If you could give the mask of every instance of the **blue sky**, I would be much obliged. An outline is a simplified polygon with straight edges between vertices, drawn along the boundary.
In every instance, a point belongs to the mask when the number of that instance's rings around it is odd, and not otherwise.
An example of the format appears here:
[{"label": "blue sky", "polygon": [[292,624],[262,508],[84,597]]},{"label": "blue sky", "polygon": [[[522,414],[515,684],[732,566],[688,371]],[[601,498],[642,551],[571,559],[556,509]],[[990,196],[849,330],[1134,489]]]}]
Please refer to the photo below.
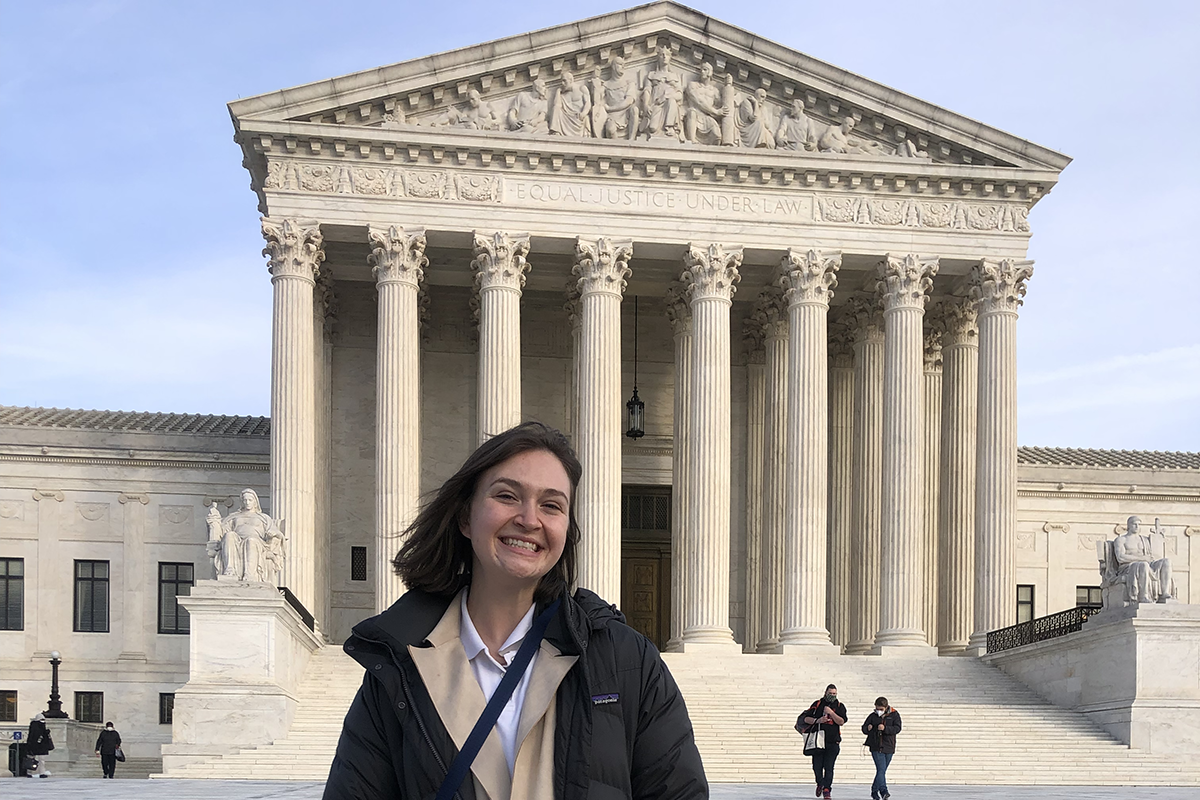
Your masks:
[{"label": "blue sky", "polygon": [[[255,207],[225,104],[230,100],[617,10],[618,2],[304,2],[0,1],[0,404],[246,414],[269,412],[270,290]],[[1031,256],[1037,262],[1019,327],[1020,442],[1032,445],[1200,451],[1200,325],[1196,325],[1196,186],[1200,184],[1200,47],[1200,4],[1189,2],[872,2],[697,2],[696,9],[824,60],[1074,157],[1057,188],[1033,210]]]}]

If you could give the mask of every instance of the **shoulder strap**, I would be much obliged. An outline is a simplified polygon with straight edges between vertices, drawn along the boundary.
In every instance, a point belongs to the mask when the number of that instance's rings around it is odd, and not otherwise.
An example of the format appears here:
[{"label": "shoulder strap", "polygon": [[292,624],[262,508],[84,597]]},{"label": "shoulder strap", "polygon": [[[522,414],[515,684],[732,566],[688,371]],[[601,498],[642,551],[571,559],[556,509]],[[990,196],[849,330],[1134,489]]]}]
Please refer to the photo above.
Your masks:
[{"label": "shoulder strap", "polygon": [[548,625],[560,606],[561,598],[556,600],[537,617],[512,662],[460,751],[454,759],[436,796],[436,800],[450,800],[456,795],[474,760],[531,661],[543,638]]}]

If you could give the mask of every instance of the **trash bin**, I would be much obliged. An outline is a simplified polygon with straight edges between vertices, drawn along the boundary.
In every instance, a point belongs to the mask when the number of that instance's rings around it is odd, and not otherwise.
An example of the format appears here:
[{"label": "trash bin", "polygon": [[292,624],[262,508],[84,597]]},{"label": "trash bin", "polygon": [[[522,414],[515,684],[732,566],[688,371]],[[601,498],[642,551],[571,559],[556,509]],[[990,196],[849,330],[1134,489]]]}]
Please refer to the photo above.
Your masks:
[{"label": "trash bin", "polygon": [[12,773],[13,777],[22,777],[26,776],[26,771],[22,769],[22,765],[25,760],[27,743],[23,741],[15,741],[9,745],[8,752],[8,770]]}]

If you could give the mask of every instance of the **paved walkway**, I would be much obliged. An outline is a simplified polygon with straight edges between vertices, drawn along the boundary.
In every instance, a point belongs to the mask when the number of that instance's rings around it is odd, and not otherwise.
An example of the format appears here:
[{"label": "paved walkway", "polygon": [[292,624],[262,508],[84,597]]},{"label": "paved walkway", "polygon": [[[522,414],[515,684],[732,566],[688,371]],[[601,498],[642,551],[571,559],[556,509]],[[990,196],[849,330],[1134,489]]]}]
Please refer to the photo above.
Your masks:
[{"label": "paved walkway", "polygon": [[[98,779],[0,779],[0,796],[7,800],[206,800],[320,800],[323,784],[303,782],[159,780],[152,781],[124,780],[111,783]],[[1139,800],[1196,800],[1200,793],[1196,787],[1161,788],[1085,787],[991,787],[965,786],[895,786],[891,787],[895,800],[1002,800],[1124,800],[1134,795]],[[712,800],[796,800],[813,796],[809,785],[782,785],[714,784],[711,791]],[[838,800],[867,800],[870,787],[860,785],[835,786],[834,797]]]}]

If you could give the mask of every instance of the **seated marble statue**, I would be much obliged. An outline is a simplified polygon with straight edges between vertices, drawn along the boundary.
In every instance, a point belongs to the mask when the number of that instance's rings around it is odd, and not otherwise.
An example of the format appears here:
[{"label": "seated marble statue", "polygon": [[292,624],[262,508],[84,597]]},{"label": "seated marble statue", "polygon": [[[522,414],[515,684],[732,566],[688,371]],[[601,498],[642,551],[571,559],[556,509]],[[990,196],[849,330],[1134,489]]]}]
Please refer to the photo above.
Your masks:
[{"label": "seated marble statue", "polygon": [[1165,603],[1174,597],[1175,589],[1170,561],[1165,556],[1165,539],[1158,524],[1147,534],[1141,533],[1141,520],[1136,516],[1130,516],[1127,521],[1126,532],[1110,542],[1102,542],[1102,547],[1111,547],[1111,557],[1102,566],[1103,587],[1123,586],[1125,603]]},{"label": "seated marble statue", "polygon": [[799,99],[794,99],[791,108],[783,114],[775,134],[776,147],[780,149],[813,151],[817,149],[818,142],[815,124],[806,116],[804,102]]},{"label": "seated marble statue", "polygon": [[549,133],[580,138],[588,138],[592,137],[591,122],[591,100],[586,86],[576,81],[573,73],[565,69],[562,73],[562,82],[550,107],[549,118]]},{"label": "seated marble statue", "polygon": [[723,143],[733,145],[737,142],[722,142],[722,120],[734,110],[724,106],[722,88],[713,80],[713,66],[706,62],[701,67],[699,78],[691,82],[686,89],[685,98],[687,107],[684,123],[686,140],[693,143],[718,145]]},{"label": "seated marble statue", "polygon": [[430,125],[457,127],[478,130],[498,130],[500,122],[489,103],[483,100],[480,92],[473,88],[468,91],[468,101],[465,107],[453,107],[431,121]]},{"label": "seated marble statue", "polygon": [[217,578],[274,584],[283,565],[285,538],[281,528],[261,508],[256,492],[245,488],[241,493],[241,508],[223,519],[214,503],[210,508],[206,520],[209,531],[208,554],[212,559]]},{"label": "seated marble statue", "polygon": [[759,87],[754,94],[748,96],[739,104],[737,120],[742,146],[750,148],[767,148],[772,149],[776,147],[776,141],[771,129],[772,128],[769,108],[766,103],[767,89]]},{"label": "seated marble statue", "polygon": [[637,135],[640,119],[640,111],[638,107],[639,89],[636,75],[625,70],[624,59],[614,55],[609,62],[610,77],[607,81],[602,79],[599,66],[597,67],[592,83],[593,108],[592,112],[593,130],[596,136],[611,139],[633,139]]},{"label": "seated marble statue", "polygon": [[855,124],[853,117],[845,117],[840,125],[830,125],[821,136],[818,141],[818,148],[820,152],[826,152],[848,154],[889,155],[886,149],[880,144],[850,136]]},{"label": "seated marble statue", "polygon": [[538,78],[533,81],[531,90],[517,94],[507,112],[505,122],[508,130],[517,132],[535,134],[547,134],[549,130],[547,121],[548,111],[548,93],[545,80]]},{"label": "seated marble statue", "polygon": [[648,139],[667,137],[680,140],[682,136],[680,106],[683,99],[681,75],[671,68],[673,52],[669,45],[660,45],[657,50],[657,60],[655,66],[645,74],[642,80],[642,119],[639,133]]}]

